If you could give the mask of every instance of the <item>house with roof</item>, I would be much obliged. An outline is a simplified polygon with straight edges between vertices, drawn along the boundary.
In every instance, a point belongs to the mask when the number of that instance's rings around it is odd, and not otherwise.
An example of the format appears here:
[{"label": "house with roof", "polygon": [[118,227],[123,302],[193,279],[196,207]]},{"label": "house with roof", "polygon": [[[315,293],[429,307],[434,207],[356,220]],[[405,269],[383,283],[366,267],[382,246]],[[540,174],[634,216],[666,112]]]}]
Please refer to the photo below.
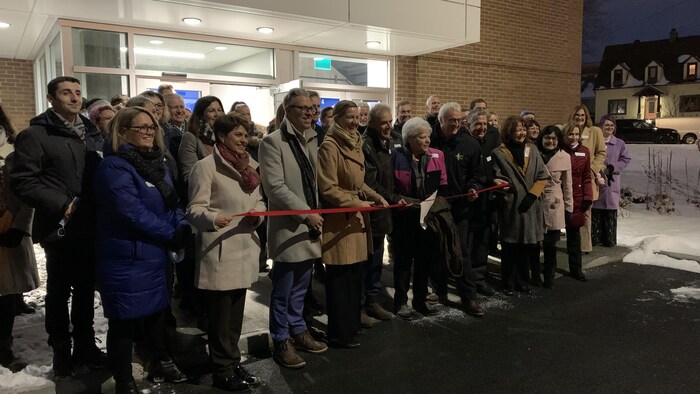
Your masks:
[{"label": "house with roof", "polygon": [[643,42],[637,41],[630,44],[606,46],[595,83],[595,112],[599,117],[605,114],[613,114],[619,119],[640,119],[653,120],[658,118],[679,117],[700,117],[700,78],[698,78],[698,66],[700,62],[700,36],[679,37],[675,27],[667,39]]}]

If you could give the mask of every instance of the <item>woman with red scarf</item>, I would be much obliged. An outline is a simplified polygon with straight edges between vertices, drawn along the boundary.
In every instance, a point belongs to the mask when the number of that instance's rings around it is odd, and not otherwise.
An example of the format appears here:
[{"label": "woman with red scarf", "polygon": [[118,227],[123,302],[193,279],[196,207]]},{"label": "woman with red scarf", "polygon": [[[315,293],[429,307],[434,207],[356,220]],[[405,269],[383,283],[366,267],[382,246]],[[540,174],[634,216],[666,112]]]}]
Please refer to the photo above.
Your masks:
[{"label": "woman with red scarf", "polygon": [[240,213],[266,210],[259,185],[261,179],[256,171],[258,164],[246,152],[248,140],[248,121],[237,115],[225,115],[215,119],[213,130],[216,141],[211,154],[195,164],[190,175],[187,217],[191,224],[197,229],[195,285],[204,294],[208,311],[208,335],[210,359],[215,368],[213,383],[214,387],[230,391],[242,391],[260,383],[260,379],[250,373],[240,365],[241,356],[237,345],[241,331],[247,289],[258,279],[258,257],[261,245],[255,230],[262,221],[262,217],[243,217],[234,215]]}]

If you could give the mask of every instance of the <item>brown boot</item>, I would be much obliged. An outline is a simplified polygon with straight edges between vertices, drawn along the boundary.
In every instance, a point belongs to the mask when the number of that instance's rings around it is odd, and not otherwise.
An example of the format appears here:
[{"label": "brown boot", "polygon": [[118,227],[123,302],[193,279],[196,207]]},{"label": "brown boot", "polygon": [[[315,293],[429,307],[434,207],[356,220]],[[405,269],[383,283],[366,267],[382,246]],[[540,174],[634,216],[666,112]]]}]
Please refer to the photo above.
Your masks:
[{"label": "brown boot", "polygon": [[367,315],[367,314],[363,308],[361,311],[360,318],[361,326],[364,328],[370,328],[374,326],[376,324],[380,322],[380,321]]},{"label": "brown boot", "polygon": [[388,320],[393,319],[394,315],[383,308],[380,304],[376,303],[372,303],[365,307],[366,314],[370,316],[380,320]]},{"label": "brown boot", "polygon": [[282,341],[274,341],[273,346],[274,346],[273,359],[281,365],[291,369],[296,369],[304,367],[306,363],[296,352],[294,346],[289,338]]},{"label": "brown boot", "polygon": [[315,340],[307,330],[301,333],[293,336],[293,342],[296,349],[302,351],[318,354],[326,352],[328,350],[328,346],[324,343]]}]

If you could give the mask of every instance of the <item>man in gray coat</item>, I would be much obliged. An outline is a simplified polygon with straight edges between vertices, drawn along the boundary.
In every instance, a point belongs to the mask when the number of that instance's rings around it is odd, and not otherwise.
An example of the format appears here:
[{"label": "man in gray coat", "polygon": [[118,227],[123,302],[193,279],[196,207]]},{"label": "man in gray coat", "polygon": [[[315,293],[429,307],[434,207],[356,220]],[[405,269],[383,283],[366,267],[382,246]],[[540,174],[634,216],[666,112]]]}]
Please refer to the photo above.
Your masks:
[{"label": "man in gray coat", "polygon": [[[312,353],[324,353],[328,346],[314,340],[309,333],[303,317],[303,300],[310,282],[313,260],[321,257],[321,242],[320,237],[323,218],[317,214],[298,214],[300,215],[270,216],[268,223],[268,255],[274,262],[271,274],[272,288],[270,303],[270,331],[274,345],[273,357],[280,365],[290,368],[302,368],[306,363],[296,352],[294,348]],[[312,126],[312,119],[314,108],[307,92],[303,89],[296,88],[289,91],[282,103],[285,110],[285,117],[279,129],[262,139],[259,150],[261,180],[264,192],[268,199],[268,211],[319,209],[316,177],[317,147],[317,136]]]}]

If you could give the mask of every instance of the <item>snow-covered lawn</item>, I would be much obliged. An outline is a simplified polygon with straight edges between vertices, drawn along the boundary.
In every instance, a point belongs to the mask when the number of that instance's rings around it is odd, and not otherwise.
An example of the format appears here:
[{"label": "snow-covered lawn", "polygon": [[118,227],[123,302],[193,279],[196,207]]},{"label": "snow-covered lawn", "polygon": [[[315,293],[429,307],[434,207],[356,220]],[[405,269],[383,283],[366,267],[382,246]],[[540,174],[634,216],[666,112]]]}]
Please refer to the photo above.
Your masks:
[{"label": "snow-covered lawn", "polygon": [[[700,154],[695,145],[627,145],[634,160],[622,174],[622,186],[631,188],[635,195],[645,195],[653,191],[647,177],[649,150],[659,154],[662,161],[667,162],[672,151],[671,169],[673,175],[668,186],[669,193],[674,202],[675,211],[667,215],[660,215],[654,211],[648,211],[644,203],[628,205],[621,213],[618,222],[618,243],[634,250],[624,258],[625,263],[650,264],[700,273],[700,262],[689,259],[675,259],[666,254],[700,257],[700,247],[696,246],[700,237],[700,209],[686,200],[698,186],[700,171]],[[44,329],[45,257],[42,249],[36,245],[35,249],[43,286],[25,295],[25,301],[37,304],[37,314],[20,316],[16,319],[14,333],[15,338],[14,349],[16,354],[31,365],[19,373],[11,374],[9,370],[0,367],[0,392],[9,392],[13,389],[35,387],[45,385],[51,376],[51,352],[46,342],[46,335]],[[95,328],[97,336],[102,342],[97,345],[104,349],[106,345],[106,320],[103,316],[99,296],[96,292],[95,305]],[[685,287],[671,290],[677,299],[687,302],[700,299],[700,288]],[[686,162],[688,170],[686,178]]]}]

